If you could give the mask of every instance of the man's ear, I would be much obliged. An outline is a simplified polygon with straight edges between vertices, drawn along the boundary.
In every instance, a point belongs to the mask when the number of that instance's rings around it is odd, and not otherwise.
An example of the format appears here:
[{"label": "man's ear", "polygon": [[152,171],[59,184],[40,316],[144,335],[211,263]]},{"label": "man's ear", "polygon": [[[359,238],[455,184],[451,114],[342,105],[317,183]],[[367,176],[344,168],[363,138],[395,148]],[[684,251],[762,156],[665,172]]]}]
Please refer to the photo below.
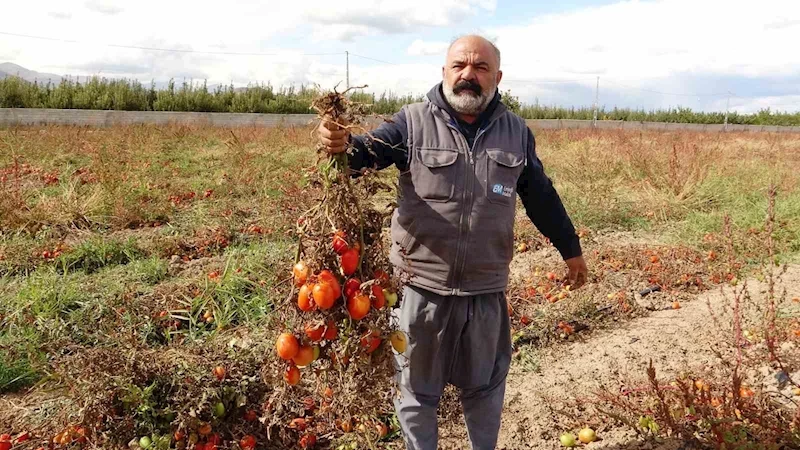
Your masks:
[{"label": "man's ear", "polygon": [[442,79],[444,82],[446,71],[445,66],[442,66]]},{"label": "man's ear", "polygon": [[496,78],[496,83],[498,86],[502,78],[503,74],[504,73],[500,70],[498,70]]}]

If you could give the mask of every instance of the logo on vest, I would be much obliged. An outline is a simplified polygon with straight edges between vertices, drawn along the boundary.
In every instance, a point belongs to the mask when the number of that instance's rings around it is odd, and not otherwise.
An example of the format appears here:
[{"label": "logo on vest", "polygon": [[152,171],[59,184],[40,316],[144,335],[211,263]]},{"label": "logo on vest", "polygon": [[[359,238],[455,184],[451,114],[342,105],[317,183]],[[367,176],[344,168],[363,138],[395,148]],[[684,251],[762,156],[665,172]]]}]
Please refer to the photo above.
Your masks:
[{"label": "logo on vest", "polygon": [[492,192],[496,194],[502,195],[506,197],[512,197],[513,195],[513,187],[504,187],[503,185],[499,184],[495,184],[492,189]]}]

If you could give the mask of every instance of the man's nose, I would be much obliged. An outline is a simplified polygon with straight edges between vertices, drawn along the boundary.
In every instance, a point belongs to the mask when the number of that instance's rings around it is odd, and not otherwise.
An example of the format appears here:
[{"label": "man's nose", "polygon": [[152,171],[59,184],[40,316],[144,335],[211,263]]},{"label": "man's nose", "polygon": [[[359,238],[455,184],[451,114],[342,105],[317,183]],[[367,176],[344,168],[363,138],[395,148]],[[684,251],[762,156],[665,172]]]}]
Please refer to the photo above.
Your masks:
[{"label": "man's nose", "polygon": [[474,69],[473,69],[471,65],[467,65],[463,70],[461,74],[461,78],[466,81],[474,81],[476,78],[476,73]]}]

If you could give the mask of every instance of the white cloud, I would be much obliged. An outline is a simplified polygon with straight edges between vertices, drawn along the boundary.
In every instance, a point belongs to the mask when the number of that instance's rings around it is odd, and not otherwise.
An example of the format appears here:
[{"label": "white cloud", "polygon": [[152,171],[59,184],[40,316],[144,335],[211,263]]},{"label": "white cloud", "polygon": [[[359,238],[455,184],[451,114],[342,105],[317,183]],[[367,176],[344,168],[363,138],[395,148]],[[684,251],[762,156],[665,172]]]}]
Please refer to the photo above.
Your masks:
[{"label": "white cloud", "polygon": [[448,42],[435,41],[427,42],[417,38],[408,48],[407,53],[413,56],[421,56],[440,55],[444,56],[449,46]]},{"label": "white cloud", "polygon": [[[99,74],[118,77],[134,77],[144,81],[207,77],[210,83],[270,82],[274,85],[317,83],[327,88],[345,79],[344,56],[302,56],[348,49],[357,54],[364,45],[386,44],[388,48],[407,48],[395,54],[363,51],[364,55],[400,64],[386,65],[351,57],[351,85],[368,84],[371,90],[422,94],[441,78],[441,63],[414,62],[417,57],[444,55],[447,43],[426,38],[427,32],[455,36],[479,24],[481,17],[503,7],[494,0],[342,0],[335,4],[321,0],[272,1],[230,0],[223,9],[208,1],[182,1],[138,0],[135,7],[121,0],[36,0],[10,3],[3,12],[16,19],[5,24],[3,31],[81,41],[75,44],[0,35],[0,57],[37,71],[77,75]],[[695,108],[724,108],[725,97],[697,97],[661,95],[650,91],[674,93],[715,93],[729,89],[722,80],[782,80],[783,93],[762,89],[763,93],[736,92],[742,99],[730,102],[734,110],[794,102],[785,95],[800,94],[798,86],[784,81],[800,78],[800,53],[795,49],[800,30],[800,3],[795,0],[761,0],[756,6],[721,0],[630,1],[532,18],[521,25],[495,27],[482,30],[495,41],[502,53],[504,77],[501,89],[510,89],[523,100],[557,104],[590,105],[594,99],[595,75],[600,75],[601,105],[623,104],[651,108],[681,104]],[[234,52],[276,53],[280,56],[234,56],[161,52],[108,47],[108,43],[136,46]]]}]

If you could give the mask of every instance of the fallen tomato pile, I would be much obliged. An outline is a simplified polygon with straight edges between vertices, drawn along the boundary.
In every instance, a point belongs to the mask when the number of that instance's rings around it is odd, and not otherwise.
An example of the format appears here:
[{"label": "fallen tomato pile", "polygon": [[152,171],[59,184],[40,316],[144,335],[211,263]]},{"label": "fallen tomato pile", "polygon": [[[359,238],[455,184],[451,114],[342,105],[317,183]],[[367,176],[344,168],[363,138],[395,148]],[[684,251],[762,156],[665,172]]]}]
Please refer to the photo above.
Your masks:
[{"label": "fallen tomato pile", "polygon": [[[372,171],[365,171],[355,178],[348,167],[348,154],[329,155],[320,148],[320,163],[312,175],[312,182],[320,184],[322,195],[318,202],[298,219],[297,231],[299,242],[292,274],[294,289],[278,311],[282,328],[275,344],[275,371],[280,373],[285,383],[283,387],[277,387],[270,400],[270,420],[273,425],[287,424],[298,436],[300,447],[309,447],[320,440],[344,447],[361,444],[370,445],[388,435],[391,398],[396,370],[394,351],[402,355],[408,341],[392,320],[392,309],[397,306],[400,280],[389,276],[391,270],[381,228],[389,213],[376,211],[371,199],[374,194],[389,187],[376,180]],[[363,115],[362,105],[351,103],[345,95],[333,92],[318,99],[314,104],[322,119],[331,121],[342,127],[357,128]],[[319,404],[314,400],[322,393]]]}]

